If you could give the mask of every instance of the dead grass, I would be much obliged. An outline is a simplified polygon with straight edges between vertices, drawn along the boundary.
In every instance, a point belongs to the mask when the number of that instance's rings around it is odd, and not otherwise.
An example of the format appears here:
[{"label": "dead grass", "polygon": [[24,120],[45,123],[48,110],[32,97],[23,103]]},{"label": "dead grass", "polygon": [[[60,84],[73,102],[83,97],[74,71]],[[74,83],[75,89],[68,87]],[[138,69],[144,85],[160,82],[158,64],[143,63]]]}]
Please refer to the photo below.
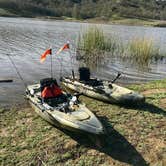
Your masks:
[{"label": "dead grass", "polygon": [[162,108],[166,108],[166,98],[160,100],[160,105]]},{"label": "dead grass", "polygon": [[160,89],[151,89],[143,91],[142,94],[146,96],[153,94],[162,93],[166,93],[166,88],[162,88]]},{"label": "dead grass", "polygon": [[78,144],[75,140],[69,140],[64,144],[64,148],[67,149],[71,149],[75,148]]}]

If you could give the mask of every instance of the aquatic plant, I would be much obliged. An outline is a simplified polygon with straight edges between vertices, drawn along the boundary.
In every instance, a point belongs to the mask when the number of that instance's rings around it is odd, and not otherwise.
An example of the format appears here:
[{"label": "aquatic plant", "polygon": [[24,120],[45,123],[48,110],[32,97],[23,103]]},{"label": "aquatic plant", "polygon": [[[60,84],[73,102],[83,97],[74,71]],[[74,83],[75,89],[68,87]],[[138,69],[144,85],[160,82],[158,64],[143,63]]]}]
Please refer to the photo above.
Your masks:
[{"label": "aquatic plant", "polygon": [[151,39],[144,37],[142,38],[135,38],[131,40],[128,44],[128,56],[129,56],[131,61],[135,62],[139,65],[143,65],[148,66],[149,63],[152,58],[155,57],[159,56],[160,52],[159,53],[159,48],[156,48],[154,44],[154,41]]},{"label": "aquatic plant", "polygon": [[84,33],[79,34],[79,36],[77,44],[77,49],[79,52],[81,57],[86,65],[90,67],[95,66],[107,55],[106,52],[109,52],[109,54],[114,55],[115,51],[117,48],[117,46],[116,41],[114,37],[109,38],[105,36],[103,30],[100,28],[96,26],[91,26],[93,27],[89,27]]},{"label": "aquatic plant", "polygon": [[84,62],[84,64],[92,69],[96,69],[97,68],[99,64],[108,62],[108,58],[115,56],[123,60],[123,61],[127,61],[137,66],[141,69],[145,69],[146,68],[148,69],[150,62],[153,58],[155,59],[161,57],[161,54],[159,48],[155,46],[153,39],[145,37],[136,37],[132,39],[126,44],[123,43],[121,39],[113,35],[109,36],[105,36],[103,31],[102,28],[96,26],[92,26],[87,29],[84,33],[80,33],[79,36],[77,43],[77,57],[83,61],[80,62]]}]

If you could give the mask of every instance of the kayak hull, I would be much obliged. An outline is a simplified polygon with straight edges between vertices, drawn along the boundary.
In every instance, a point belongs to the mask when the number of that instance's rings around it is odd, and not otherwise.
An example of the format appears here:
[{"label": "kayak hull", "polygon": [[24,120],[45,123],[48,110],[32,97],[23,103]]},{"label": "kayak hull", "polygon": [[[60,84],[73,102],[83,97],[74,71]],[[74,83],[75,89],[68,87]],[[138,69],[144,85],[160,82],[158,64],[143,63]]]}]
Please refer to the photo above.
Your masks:
[{"label": "kayak hull", "polygon": [[[70,78],[63,78],[61,84],[62,82],[62,85],[72,90],[83,94],[89,97],[95,98],[95,99],[111,103],[127,104],[134,103],[141,103],[145,101],[145,97],[142,95],[138,93],[123,87],[119,86],[115,84],[111,84],[111,88],[108,86],[106,85],[110,85],[108,81],[102,81],[106,84],[105,87],[107,88],[97,89],[97,90],[91,86],[90,86],[78,81],[79,80],[73,80]],[[108,88],[108,92],[107,90]]]},{"label": "kayak hull", "polygon": [[85,133],[97,135],[100,135],[105,133],[105,131],[101,123],[100,122],[91,111],[90,111],[82,104],[79,105],[80,110],[74,112],[66,113],[62,112],[55,108],[53,110],[45,108],[41,102],[36,96],[37,95],[30,95],[28,91],[30,90],[27,87],[27,97],[31,105],[35,112],[45,120],[51,124],[59,128],[68,129],[66,130],[82,133],[86,134]]}]

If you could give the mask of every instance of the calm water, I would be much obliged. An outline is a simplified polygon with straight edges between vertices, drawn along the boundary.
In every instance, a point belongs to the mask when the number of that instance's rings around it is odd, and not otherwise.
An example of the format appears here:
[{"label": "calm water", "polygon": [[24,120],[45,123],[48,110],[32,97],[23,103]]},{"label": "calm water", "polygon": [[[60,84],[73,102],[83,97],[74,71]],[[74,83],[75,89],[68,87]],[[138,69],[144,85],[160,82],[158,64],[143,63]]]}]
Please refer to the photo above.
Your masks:
[{"label": "calm water", "polygon": [[[24,86],[19,78],[8,57],[11,56],[24,80],[26,84],[37,82],[42,78],[50,76],[50,60],[49,56],[44,64],[39,63],[40,56],[47,48],[52,47],[53,49],[53,55],[65,42],[70,41],[71,45],[70,53],[74,58],[75,52],[75,46],[78,34],[89,26],[91,24],[59,21],[50,21],[19,18],[0,18],[0,78],[14,78],[14,83],[0,83],[0,91],[1,95],[0,100],[1,104],[15,103],[22,100],[25,90]],[[136,83],[159,79],[166,78],[166,59],[152,62],[146,71],[141,71],[134,65],[115,58],[108,58],[107,63],[100,66],[97,72],[92,72],[93,75],[106,79],[112,79],[119,71],[123,74],[121,79],[117,82],[124,83]],[[105,33],[108,37],[113,34],[122,39],[124,43],[137,36],[146,36],[154,39],[156,46],[160,47],[161,52],[166,52],[166,28],[141,27],[137,26],[108,25],[107,25],[97,25],[102,27]],[[53,66],[54,76],[58,78],[63,75],[69,75],[72,67],[77,71],[78,65],[78,61],[77,63],[73,57],[74,65],[71,65],[71,58],[68,50],[57,56],[53,56]]]}]

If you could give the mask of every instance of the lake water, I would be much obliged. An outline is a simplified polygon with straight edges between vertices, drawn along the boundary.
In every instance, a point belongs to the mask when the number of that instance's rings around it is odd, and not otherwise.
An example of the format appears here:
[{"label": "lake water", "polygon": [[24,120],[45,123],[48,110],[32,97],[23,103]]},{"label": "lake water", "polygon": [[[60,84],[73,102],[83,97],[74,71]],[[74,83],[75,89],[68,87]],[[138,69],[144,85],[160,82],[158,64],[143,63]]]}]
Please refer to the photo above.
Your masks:
[{"label": "lake water", "polygon": [[[47,48],[52,47],[53,49],[53,54],[65,43],[69,41],[71,45],[70,51],[65,51],[57,56],[53,55],[53,66],[54,76],[58,78],[63,75],[69,75],[71,72],[71,68],[74,68],[76,72],[79,64],[73,57],[74,64],[71,64],[71,56],[74,57],[75,53],[76,42],[79,33],[83,31],[91,25],[87,23],[80,23],[59,21],[17,18],[6,18],[0,17],[0,78],[11,78],[15,81],[12,83],[0,83],[0,103],[2,104],[15,103],[21,101],[25,92],[25,88],[10,60],[8,56],[11,57],[24,80],[25,83],[28,84],[38,82],[42,78],[50,76],[50,60],[48,56],[47,60],[42,64],[39,62],[40,56]],[[137,83],[166,78],[166,59],[163,59],[151,62],[148,70],[141,70],[131,63],[115,58],[109,57],[106,64],[100,65],[97,71],[92,72],[93,75],[104,79],[111,80],[118,72],[122,72],[122,77],[116,82],[123,83]],[[102,24],[96,26],[102,27],[104,32],[108,37],[114,35],[121,39],[124,43],[137,36],[145,36],[153,39],[156,46],[160,48],[161,52],[166,52],[166,28],[141,27],[137,26],[108,25],[100,25]]]}]

